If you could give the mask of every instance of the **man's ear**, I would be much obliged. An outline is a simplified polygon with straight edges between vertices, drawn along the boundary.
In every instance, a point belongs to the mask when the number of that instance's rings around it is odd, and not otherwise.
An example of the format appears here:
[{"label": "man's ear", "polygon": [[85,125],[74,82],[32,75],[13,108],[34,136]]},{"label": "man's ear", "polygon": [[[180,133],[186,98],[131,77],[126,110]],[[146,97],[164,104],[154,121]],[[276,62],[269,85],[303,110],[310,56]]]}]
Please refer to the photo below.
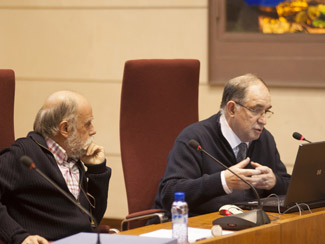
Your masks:
[{"label": "man's ear", "polygon": [[227,113],[230,117],[234,116],[235,112],[235,105],[236,105],[234,101],[228,101],[227,106],[226,104]]},{"label": "man's ear", "polygon": [[59,125],[59,133],[65,138],[67,138],[69,134],[69,129],[70,131],[68,121],[61,121]]}]

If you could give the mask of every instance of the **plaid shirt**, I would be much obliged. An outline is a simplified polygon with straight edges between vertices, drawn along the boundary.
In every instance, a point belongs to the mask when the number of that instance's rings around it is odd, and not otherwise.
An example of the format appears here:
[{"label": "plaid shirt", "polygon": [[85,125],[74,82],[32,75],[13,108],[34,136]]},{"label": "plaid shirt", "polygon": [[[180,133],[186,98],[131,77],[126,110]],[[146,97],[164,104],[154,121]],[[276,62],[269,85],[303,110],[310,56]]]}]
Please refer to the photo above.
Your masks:
[{"label": "plaid shirt", "polygon": [[50,151],[52,152],[55,158],[61,172],[71,193],[73,194],[76,199],[78,199],[80,191],[79,180],[79,170],[76,164],[78,160],[74,159],[68,157],[64,149],[58,145],[55,141],[50,138],[46,138],[46,142]]}]

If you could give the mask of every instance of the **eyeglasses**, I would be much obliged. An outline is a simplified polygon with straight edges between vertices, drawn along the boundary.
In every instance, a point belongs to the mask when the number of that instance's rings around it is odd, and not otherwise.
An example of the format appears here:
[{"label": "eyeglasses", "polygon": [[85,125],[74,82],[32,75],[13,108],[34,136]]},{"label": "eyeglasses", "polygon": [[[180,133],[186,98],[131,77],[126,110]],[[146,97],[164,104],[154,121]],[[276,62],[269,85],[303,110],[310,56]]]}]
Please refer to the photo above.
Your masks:
[{"label": "eyeglasses", "polygon": [[266,118],[269,118],[275,113],[268,109],[266,110],[260,109],[256,109],[248,107],[236,101],[235,102],[235,103],[251,112],[254,116],[259,117],[264,116],[264,114]]}]

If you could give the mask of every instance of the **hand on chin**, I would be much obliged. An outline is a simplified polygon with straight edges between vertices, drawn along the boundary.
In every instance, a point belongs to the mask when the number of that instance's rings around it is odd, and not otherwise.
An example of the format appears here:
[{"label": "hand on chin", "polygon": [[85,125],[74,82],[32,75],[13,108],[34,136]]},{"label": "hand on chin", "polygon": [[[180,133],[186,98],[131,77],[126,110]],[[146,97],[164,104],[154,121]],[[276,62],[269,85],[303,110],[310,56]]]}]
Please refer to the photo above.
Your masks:
[{"label": "hand on chin", "polygon": [[96,144],[92,142],[87,148],[87,149],[84,155],[80,158],[83,163],[88,164],[99,164],[103,162],[104,162],[105,158],[104,149],[103,147]]}]

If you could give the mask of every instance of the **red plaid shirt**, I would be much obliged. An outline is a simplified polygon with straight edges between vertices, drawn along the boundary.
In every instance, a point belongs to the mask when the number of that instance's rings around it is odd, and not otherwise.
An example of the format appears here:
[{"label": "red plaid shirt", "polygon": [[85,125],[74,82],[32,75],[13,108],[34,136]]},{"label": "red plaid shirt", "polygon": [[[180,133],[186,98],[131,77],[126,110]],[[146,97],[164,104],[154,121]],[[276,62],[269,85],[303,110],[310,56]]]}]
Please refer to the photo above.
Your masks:
[{"label": "red plaid shirt", "polygon": [[50,138],[46,138],[46,142],[50,151],[52,152],[55,158],[61,172],[71,193],[73,194],[76,199],[78,199],[80,191],[79,182],[79,170],[76,163],[77,163],[77,159],[68,158],[68,157],[65,150],[61,147],[53,140]]}]

